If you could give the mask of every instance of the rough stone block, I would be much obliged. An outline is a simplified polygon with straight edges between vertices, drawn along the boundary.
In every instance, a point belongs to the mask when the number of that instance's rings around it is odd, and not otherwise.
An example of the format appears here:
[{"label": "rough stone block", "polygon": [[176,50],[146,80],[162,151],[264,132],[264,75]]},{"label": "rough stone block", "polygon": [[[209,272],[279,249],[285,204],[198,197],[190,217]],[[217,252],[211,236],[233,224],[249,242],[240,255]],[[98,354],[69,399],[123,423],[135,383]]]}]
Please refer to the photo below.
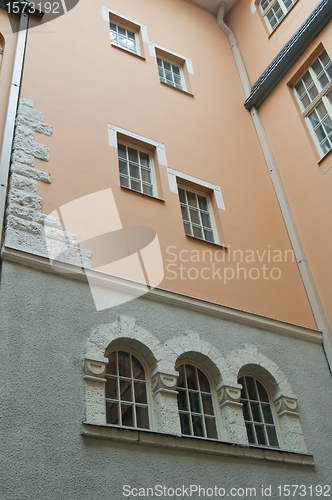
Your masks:
[{"label": "rough stone block", "polygon": [[15,203],[19,205],[34,209],[34,210],[41,211],[42,205],[42,198],[35,194],[30,194],[20,190],[13,189],[9,190],[8,201],[10,203]]},{"label": "rough stone block", "polygon": [[27,106],[33,108],[34,106],[34,101],[29,99],[23,98],[25,97],[20,97],[19,102],[20,106],[21,105]]},{"label": "rough stone block", "polygon": [[14,151],[18,150],[22,150],[27,154],[32,155],[37,158],[48,161],[49,157],[49,149],[47,146],[38,143],[30,139],[26,139],[26,138],[20,135],[16,135],[13,146]]},{"label": "rough stone block", "polygon": [[34,220],[35,210],[27,207],[23,207],[19,205],[12,203],[11,203],[7,206],[6,213],[7,216],[11,215],[17,217],[37,222],[38,221]]},{"label": "rough stone block", "polygon": [[33,167],[34,165],[34,155],[26,153],[26,152],[20,149],[15,149],[12,154],[11,158],[12,162],[17,162],[28,165],[28,166]]},{"label": "rough stone block", "polygon": [[53,239],[64,242],[69,246],[75,246],[76,244],[76,235],[49,226],[45,224],[44,226],[45,232],[45,236],[48,238]]},{"label": "rough stone block", "polygon": [[31,120],[38,121],[42,123],[44,121],[43,118],[43,113],[40,111],[33,108],[22,103],[22,105],[20,102],[18,109],[18,116],[22,115],[27,117],[31,119]]},{"label": "rough stone block", "polygon": [[11,172],[19,174],[29,178],[41,181],[47,183],[51,183],[51,177],[49,173],[40,170],[17,162],[15,162],[11,164]]},{"label": "rough stone block", "polygon": [[27,192],[33,193],[37,193],[37,188],[38,184],[37,180],[33,179],[30,179],[24,176],[20,175],[16,173],[12,173],[10,177],[9,185],[10,189],[15,189]]},{"label": "rough stone block", "polygon": [[41,234],[42,230],[41,226],[37,224],[28,220],[13,216],[14,215],[10,215],[7,217],[6,224],[6,228],[10,227],[14,229],[29,232],[35,234]]}]

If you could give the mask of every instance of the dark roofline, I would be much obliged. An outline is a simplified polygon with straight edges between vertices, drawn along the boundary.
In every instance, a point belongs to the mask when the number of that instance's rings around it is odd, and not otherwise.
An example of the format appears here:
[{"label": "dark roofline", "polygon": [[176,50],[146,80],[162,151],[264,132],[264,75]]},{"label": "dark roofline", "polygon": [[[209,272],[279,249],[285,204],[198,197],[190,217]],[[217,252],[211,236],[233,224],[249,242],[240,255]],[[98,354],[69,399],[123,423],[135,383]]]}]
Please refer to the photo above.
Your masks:
[{"label": "dark roofline", "polygon": [[330,21],[332,17],[332,0],[322,0],[292,37],[282,49],[252,87],[250,94],[244,104],[246,110],[254,107],[258,109],[307,48],[314,40]]}]

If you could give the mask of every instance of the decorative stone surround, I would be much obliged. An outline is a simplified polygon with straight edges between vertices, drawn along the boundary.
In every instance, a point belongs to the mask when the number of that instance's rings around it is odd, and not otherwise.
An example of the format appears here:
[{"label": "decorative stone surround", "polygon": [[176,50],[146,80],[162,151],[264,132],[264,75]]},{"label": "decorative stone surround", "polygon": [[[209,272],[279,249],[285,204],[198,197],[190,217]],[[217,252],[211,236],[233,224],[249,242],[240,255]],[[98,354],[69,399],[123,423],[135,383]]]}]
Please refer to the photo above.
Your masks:
[{"label": "decorative stone surround", "polygon": [[46,172],[34,168],[34,162],[35,158],[45,161],[49,161],[49,147],[34,141],[34,132],[50,136],[52,132],[52,126],[43,123],[43,113],[35,109],[33,101],[21,97],[17,113],[11,163],[6,215],[5,246],[13,249],[20,250],[45,257],[49,257],[45,236],[50,242],[55,256],[62,252],[64,240],[69,249],[62,261],[81,266],[91,267],[91,252],[76,247],[76,239],[75,235],[62,230],[60,219],[48,217],[46,225],[45,222],[47,215],[42,213],[42,198],[37,194],[38,182],[51,183],[51,176]]},{"label": "decorative stone surround", "polygon": [[285,376],[276,364],[258,351],[255,346],[247,345],[241,350],[233,351],[226,359],[219,350],[201,338],[198,333],[190,331],[186,335],[174,338],[164,343],[160,342],[152,333],[137,325],[134,318],[121,316],[119,321],[99,326],[90,337],[87,344],[84,366],[86,389],[86,423],[106,426],[105,389],[105,371],[108,360],[104,354],[113,346],[129,347],[136,350],[147,362],[151,368],[151,384],[157,421],[154,430],[175,435],[181,435],[176,389],[178,372],[174,368],[179,359],[184,358],[199,361],[206,367],[216,383],[216,389],[220,407],[220,417],[223,423],[223,440],[248,446],[248,441],[240,399],[242,386],[237,382],[240,371],[244,369],[258,375],[263,376],[272,393],[283,436],[284,446],[288,452],[307,453],[297,409],[297,401]]}]

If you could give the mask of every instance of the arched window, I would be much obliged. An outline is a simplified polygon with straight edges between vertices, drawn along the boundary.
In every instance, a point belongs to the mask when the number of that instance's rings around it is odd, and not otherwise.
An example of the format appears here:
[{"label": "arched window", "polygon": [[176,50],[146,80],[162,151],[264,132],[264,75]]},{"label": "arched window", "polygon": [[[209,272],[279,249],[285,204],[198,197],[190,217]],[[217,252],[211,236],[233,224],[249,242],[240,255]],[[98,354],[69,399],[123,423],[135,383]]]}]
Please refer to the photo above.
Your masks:
[{"label": "arched window", "polygon": [[189,363],[185,363],[176,368],[179,373],[177,389],[178,393],[178,404],[181,426],[181,431],[183,435],[188,435],[207,438],[218,439],[215,413],[213,401],[213,397],[208,379],[201,369]]},{"label": "arched window", "polygon": [[287,13],[296,2],[298,0],[260,0],[260,9],[270,31],[274,30],[285,16]]},{"label": "arched window", "polygon": [[239,382],[243,387],[241,394],[241,402],[243,406],[243,414],[245,422],[249,443],[274,447],[280,447],[279,441],[277,435],[273,413],[274,409],[271,403],[267,391],[258,379],[248,375],[239,378]]},{"label": "arched window", "polygon": [[141,362],[135,355],[130,352],[122,350],[114,350],[108,356],[109,362],[107,366],[105,375],[106,379],[105,393],[106,403],[106,420],[107,424],[146,429],[150,428],[148,406],[148,397],[145,371]]}]

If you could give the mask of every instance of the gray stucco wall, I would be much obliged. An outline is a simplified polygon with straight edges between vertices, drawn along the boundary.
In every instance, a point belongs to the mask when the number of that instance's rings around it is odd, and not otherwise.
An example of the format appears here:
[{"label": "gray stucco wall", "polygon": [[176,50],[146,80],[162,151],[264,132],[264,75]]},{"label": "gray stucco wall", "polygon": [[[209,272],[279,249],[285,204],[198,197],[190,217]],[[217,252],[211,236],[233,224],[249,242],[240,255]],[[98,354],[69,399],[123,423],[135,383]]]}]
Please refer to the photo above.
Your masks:
[{"label": "gray stucco wall", "polygon": [[[284,484],[323,485],[332,483],[331,422],[332,408],[331,391],[331,377],[321,346],[292,338],[288,338],[179,308],[140,298],[115,308],[97,312],[86,283],[39,271],[3,261],[1,287],[1,333],[0,342],[2,410],[0,418],[1,436],[0,500],[44,499],[51,500],[123,499],[122,486],[126,484],[135,487],[152,487],[158,484],[174,487],[199,483],[203,487],[257,487],[257,498],[262,498],[261,486],[273,485],[274,494],[270,498],[278,498],[276,487]],[[147,329],[162,341],[181,335],[188,329],[196,331],[225,355],[245,344],[253,344],[281,368],[298,398],[302,427],[309,453],[314,455],[316,467],[296,466],[191,453],[177,452],[100,440],[81,436],[84,413],[84,387],[82,361],[87,340],[99,324],[115,322],[121,314],[134,317],[139,325]]]}]

